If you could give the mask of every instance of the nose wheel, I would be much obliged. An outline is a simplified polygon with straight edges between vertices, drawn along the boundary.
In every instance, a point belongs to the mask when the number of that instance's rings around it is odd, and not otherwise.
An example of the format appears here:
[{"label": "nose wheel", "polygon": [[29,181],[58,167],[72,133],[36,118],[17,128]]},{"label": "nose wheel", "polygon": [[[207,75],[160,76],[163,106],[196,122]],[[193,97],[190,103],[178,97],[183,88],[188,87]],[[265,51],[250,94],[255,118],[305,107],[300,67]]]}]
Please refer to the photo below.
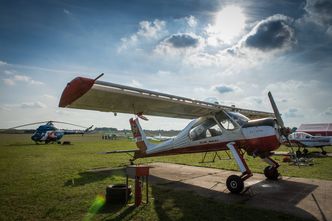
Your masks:
[{"label": "nose wheel", "polygon": [[244,183],[240,176],[234,175],[232,175],[227,178],[226,185],[228,189],[231,193],[237,193],[235,194],[242,192],[242,191],[244,188]]},{"label": "nose wheel", "polygon": [[277,180],[280,174],[279,173],[276,167],[268,166],[264,169],[264,174],[267,179],[273,180]]}]

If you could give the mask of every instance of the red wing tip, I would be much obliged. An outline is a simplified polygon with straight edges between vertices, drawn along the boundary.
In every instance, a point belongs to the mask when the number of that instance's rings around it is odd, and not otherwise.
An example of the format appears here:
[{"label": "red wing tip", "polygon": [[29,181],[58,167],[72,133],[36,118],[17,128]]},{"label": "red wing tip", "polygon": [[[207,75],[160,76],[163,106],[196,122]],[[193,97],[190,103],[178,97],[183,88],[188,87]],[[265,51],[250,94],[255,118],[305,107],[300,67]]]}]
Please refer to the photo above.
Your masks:
[{"label": "red wing tip", "polygon": [[91,88],[96,80],[88,78],[82,77],[76,77],[71,81],[69,82],[63,91],[59,102],[59,107],[66,107],[71,104],[76,100],[78,99],[91,89]]}]

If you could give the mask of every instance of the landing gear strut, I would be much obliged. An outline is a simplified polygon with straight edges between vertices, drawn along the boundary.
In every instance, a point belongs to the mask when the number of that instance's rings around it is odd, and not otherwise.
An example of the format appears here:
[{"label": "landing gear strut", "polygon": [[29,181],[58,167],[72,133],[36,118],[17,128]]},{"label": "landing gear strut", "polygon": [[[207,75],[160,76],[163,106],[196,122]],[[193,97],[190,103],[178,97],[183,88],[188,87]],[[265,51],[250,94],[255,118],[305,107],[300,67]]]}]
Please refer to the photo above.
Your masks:
[{"label": "landing gear strut", "polygon": [[245,161],[239,149],[236,147],[234,142],[231,142],[227,144],[227,145],[238,165],[242,174],[241,176],[233,175],[232,175],[227,178],[226,185],[228,190],[232,193],[233,193],[237,194],[242,192],[244,188],[244,181],[250,177],[252,176],[252,174]]}]

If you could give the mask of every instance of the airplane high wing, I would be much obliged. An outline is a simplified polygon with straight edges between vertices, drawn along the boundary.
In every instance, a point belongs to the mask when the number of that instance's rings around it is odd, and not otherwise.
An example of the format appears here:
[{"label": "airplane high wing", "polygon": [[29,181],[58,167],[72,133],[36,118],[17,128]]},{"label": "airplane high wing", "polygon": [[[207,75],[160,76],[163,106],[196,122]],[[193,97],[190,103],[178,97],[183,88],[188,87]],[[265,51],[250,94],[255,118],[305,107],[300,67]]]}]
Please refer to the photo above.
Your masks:
[{"label": "airplane high wing", "polygon": [[216,104],[196,100],[148,90],[101,81],[98,80],[102,75],[94,79],[86,78],[82,77],[78,77],[69,82],[63,92],[60,100],[59,107],[65,107],[109,112],[120,113],[129,113],[141,115],[148,115],[168,117],[191,119],[215,113],[221,110],[238,112],[252,119],[267,117],[274,117],[273,113],[244,109]]}]

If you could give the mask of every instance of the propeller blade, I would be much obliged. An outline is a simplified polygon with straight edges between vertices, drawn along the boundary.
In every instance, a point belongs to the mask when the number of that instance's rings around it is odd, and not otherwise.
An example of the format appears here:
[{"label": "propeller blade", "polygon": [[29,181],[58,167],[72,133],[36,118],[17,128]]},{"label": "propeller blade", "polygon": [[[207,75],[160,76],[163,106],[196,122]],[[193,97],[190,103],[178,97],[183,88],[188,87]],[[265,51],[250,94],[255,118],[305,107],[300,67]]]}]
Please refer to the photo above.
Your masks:
[{"label": "propeller blade", "polygon": [[284,128],[285,127],[279,111],[274,100],[272,95],[271,92],[268,92],[269,99],[273,110],[276,118],[277,122],[281,128]]}]

